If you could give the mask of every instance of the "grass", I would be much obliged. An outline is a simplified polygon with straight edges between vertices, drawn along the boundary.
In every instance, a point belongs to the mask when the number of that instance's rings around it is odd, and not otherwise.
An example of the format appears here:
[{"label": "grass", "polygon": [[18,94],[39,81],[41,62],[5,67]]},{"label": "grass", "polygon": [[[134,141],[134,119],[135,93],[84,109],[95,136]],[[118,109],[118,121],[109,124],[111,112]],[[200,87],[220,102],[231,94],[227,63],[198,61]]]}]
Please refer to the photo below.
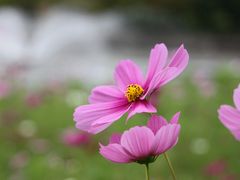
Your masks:
[{"label": "grass", "polygon": [[[0,179],[12,179],[47,180],[51,179],[68,180],[104,180],[108,179],[119,180],[145,179],[144,166],[136,164],[114,164],[104,159],[98,152],[98,142],[106,143],[109,136],[112,132],[120,132],[135,125],[145,124],[149,116],[145,114],[137,115],[126,124],[124,122],[125,116],[108,129],[98,135],[92,137],[92,143],[91,147],[83,147],[75,148],[64,145],[61,141],[61,134],[67,128],[74,127],[72,116],[76,101],[79,105],[86,103],[89,90],[84,89],[84,87],[76,83],[71,83],[59,89],[52,91],[44,89],[38,89],[34,94],[40,94],[43,98],[42,102],[35,107],[31,107],[25,103],[25,98],[29,92],[21,88],[14,90],[11,95],[0,100],[0,141],[1,145],[0,152]],[[178,179],[190,180],[215,179],[219,179],[219,176],[213,176],[207,175],[204,171],[209,163],[219,160],[223,160],[228,166],[221,176],[234,175],[237,180],[240,177],[239,170],[240,165],[239,154],[240,145],[218,120],[217,114],[217,110],[221,104],[233,104],[232,99],[232,93],[239,83],[240,76],[233,73],[227,70],[220,70],[208,80],[195,78],[191,75],[172,82],[162,89],[160,98],[158,99],[159,105],[158,109],[160,114],[169,118],[178,111],[182,111],[180,123],[182,127],[179,141],[176,147],[169,151],[168,154],[174,166]],[[160,156],[156,162],[150,165],[150,173],[151,179],[171,179],[171,175],[164,157]],[[43,150],[37,145],[38,140],[45,142]],[[71,92],[75,93],[76,98],[72,97]]]}]

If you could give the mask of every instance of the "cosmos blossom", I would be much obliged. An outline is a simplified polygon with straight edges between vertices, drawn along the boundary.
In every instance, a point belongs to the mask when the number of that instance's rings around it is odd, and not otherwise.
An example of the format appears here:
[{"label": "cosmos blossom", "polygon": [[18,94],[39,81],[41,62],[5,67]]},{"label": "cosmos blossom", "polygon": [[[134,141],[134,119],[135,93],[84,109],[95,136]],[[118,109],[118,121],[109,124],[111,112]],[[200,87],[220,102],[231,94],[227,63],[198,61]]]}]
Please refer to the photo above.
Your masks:
[{"label": "cosmos blossom", "polygon": [[230,131],[237,140],[240,141],[240,84],[234,91],[233,97],[234,103],[236,107],[235,109],[234,107],[227,105],[221,105],[218,111],[220,121],[221,121],[226,128],[230,130]]},{"label": "cosmos blossom", "polygon": [[109,85],[99,86],[93,89],[89,98],[89,104],[80,106],[75,109],[74,116],[74,120],[78,129],[95,134],[100,132],[107,128],[114,122],[120,118],[126,113],[128,112],[127,120],[137,113],[155,113],[156,109],[151,101],[152,97],[161,87],[181,74],[188,64],[189,56],[187,51],[182,44],[168,63],[167,61],[168,51],[164,44],[156,44],[154,48],[151,50],[146,77],[144,78],[138,66],[132,60],[123,60],[117,65],[114,73],[115,85]]},{"label": "cosmos blossom", "polygon": [[179,126],[178,121],[180,114],[178,111],[172,118],[169,124],[163,116],[152,115],[146,126],[139,127],[139,126],[134,127],[126,131],[122,134],[115,134],[111,137],[108,145],[106,146],[100,144],[100,154],[105,158],[113,162],[118,163],[125,163],[136,162],[142,164],[148,164],[154,162],[159,155],[174,147],[177,143],[180,130],[180,124]]}]

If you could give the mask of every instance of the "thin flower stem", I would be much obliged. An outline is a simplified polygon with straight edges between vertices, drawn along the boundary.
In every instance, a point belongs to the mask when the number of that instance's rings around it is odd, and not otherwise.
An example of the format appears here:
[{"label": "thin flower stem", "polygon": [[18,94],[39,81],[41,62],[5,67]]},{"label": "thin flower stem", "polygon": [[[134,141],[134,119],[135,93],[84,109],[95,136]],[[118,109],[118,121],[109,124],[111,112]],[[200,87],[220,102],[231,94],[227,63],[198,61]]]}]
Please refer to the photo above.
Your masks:
[{"label": "thin flower stem", "polygon": [[149,173],[149,165],[147,164],[145,164],[145,170],[146,176],[146,180],[150,180]]},{"label": "thin flower stem", "polygon": [[172,165],[170,160],[166,152],[165,151],[164,156],[167,162],[171,172],[173,180],[176,180],[176,176]]}]

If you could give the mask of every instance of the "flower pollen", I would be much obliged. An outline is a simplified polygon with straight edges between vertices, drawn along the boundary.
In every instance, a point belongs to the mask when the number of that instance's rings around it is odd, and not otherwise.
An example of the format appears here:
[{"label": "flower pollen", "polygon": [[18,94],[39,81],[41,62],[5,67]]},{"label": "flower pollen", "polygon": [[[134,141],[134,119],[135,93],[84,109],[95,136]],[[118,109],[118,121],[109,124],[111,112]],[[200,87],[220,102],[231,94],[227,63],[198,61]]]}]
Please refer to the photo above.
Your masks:
[{"label": "flower pollen", "polygon": [[133,102],[137,100],[143,93],[144,91],[142,87],[140,85],[136,84],[130,84],[130,86],[129,84],[125,93],[126,98],[127,96],[128,102]]}]

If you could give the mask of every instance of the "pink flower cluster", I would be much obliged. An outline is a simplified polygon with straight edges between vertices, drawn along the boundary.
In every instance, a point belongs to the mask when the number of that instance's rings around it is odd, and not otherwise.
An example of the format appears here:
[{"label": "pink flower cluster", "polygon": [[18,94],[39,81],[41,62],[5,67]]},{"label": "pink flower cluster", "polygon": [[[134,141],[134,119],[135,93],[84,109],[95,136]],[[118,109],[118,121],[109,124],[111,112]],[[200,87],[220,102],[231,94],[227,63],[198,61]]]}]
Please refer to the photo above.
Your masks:
[{"label": "pink flower cluster", "polygon": [[[135,162],[146,165],[146,178],[149,179],[148,172],[148,164],[154,162],[158,156],[166,152],[177,144],[181,126],[178,122],[180,114],[180,112],[176,113],[168,123],[164,117],[153,114],[157,112],[156,108],[157,104],[156,97],[163,86],[178,76],[184,71],[188,64],[189,58],[189,54],[182,44],[167,63],[168,51],[165,45],[162,43],[154,46],[150,53],[149,62],[145,78],[138,66],[132,60],[123,60],[116,66],[114,74],[115,85],[106,85],[95,87],[91,92],[89,99],[89,104],[77,107],[73,115],[77,128],[88,133],[96,134],[104,130],[127,113],[127,120],[138,113],[151,113],[151,117],[146,126],[135,126],[123,132],[123,134],[113,134],[110,139],[108,145],[100,144],[100,154],[105,158],[116,163],[128,163]],[[234,90],[233,98],[235,107],[227,105],[222,105],[218,111],[220,121],[233,135],[236,139],[240,141],[240,86]],[[221,173],[225,167],[223,164],[217,162],[209,166],[206,170],[207,174],[213,175]],[[66,136],[66,141],[72,144],[80,142],[80,136]],[[164,155],[172,172],[173,179],[175,179],[174,171],[166,154]]]},{"label": "pink flower cluster", "polygon": [[[132,60],[123,60],[117,65],[114,73],[115,85],[109,85],[99,86],[93,89],[89,98],[89,105],[82,105],[76,108],[74,114],[74,120],[78,129],[91,133],[96,134],[104,130],[120,118],[126,113],[128,113],[127,120],[138,113],[156,113],[156,96],[161,88],[166,84],[181,74],[187,66],[189,58],[187,50],[181,45],[170,60],[169,62],[167,61],[168,51],[164,43],[156,44],[150,53],[149,62],[145,78],[138,66]],[[108,160],[118,163],[125,163],[136,162],[148,166],[148,164],[155,161],[158,156],[175,146],[177,143],[180,130],[180,126],[178,123],[180,113],[176,113],[170,121],[169,124],[164,117],[153,114],[148,122],[147,126],[135,126],[126,131],[122,134],[114,134],[110,139],[109,144],[105,146],[100,143],[100,154]]]},{"label": "pink flower cluster", "polygon": [[156,113],[156,107],[154,107],[151,101],[151,96],[169,82],[181,74],[188,64],[189,56],[187,51],[182,44],[168,63],[167,61],[168,51],[164,44],[156,44],[154,48],[151,51],[149,59],[149,63],[146,77],[144,78],[141,71],[137,65],[130,60],[122,60],[117,66],[114,73],[115,85],[109,85],[99,86],[93,89],[89,98],[89,104],[80,106],[75,109],[74,115],[74,119],[76,123],[76,127],[81,130],[96,134],[102,131],[108,127],[114,122],[120,118],[126,113],[128,113],[128,119],[137,113]]}]

